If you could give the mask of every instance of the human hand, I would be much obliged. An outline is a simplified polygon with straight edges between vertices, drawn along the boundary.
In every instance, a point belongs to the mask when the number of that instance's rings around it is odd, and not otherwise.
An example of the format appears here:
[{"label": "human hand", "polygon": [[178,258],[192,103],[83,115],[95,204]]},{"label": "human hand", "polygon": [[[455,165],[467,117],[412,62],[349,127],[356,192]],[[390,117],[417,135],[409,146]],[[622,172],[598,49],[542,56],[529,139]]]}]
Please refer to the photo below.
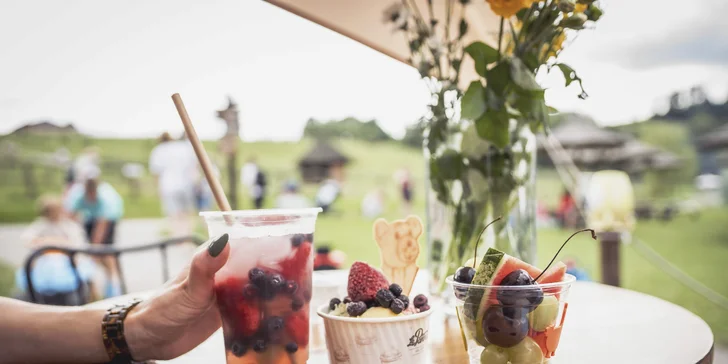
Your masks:
[{"label": "human hand", "polygon": [[125,322],[125,333],[132,357],[138,361],[171,359],[190,351],[205,340],[221,326],[221,318],[215,302],[214,283],[214,275],[225,263],[229,256],[228,235],[224,234],[205,242],[192,258],[192,262],[173,280],[167,283],[161,291],[149,299],[141,303],[130,312]]}]

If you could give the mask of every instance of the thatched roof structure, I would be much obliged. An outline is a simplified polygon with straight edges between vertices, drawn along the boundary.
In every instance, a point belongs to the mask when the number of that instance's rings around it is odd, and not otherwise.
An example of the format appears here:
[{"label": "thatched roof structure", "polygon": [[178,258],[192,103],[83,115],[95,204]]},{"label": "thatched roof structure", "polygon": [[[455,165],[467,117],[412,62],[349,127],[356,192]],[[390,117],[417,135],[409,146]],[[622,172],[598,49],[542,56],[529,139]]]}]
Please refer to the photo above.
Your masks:
[{"label": "thatched roof structure", "polygon": [[701,151],[709,151],[723,149],[728,149],[728,124],[727,124],[697,138],[697,142],[698,146]]},{"label": "thatched roof structure", "polygon": [[302,174],[303,180],[307,182],[319,182],[331,177],[331,169],[341,167],[349,162],[349,158],[327,143],[323,141],[318,141],[316,145],[306,154],[299,160],[299,168]]}]

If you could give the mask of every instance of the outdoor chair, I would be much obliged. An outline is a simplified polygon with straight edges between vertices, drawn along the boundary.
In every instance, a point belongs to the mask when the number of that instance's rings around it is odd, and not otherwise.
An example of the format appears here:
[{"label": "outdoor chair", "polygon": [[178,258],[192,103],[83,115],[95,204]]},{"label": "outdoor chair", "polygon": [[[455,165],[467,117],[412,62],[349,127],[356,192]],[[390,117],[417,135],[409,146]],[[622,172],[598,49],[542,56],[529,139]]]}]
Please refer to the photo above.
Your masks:
[{"label": "outdoor chair", "polygon": [[[92,246],[80,249],[50,246],[41,248],[33,252],[26,260],[24,264],[27,287],[27,298],[30,302],[57,305],[82,305],[90,302],[89,287],[81,278],[74,258],[79,254],[98,258],[112,257],[115,261],[122,295],[128,293],[125,279],[119,259],[122,254],[152,250],[159,250],[162,258],[162,273],[164,282],[169,279],[168,258],[167,250],[169,246],[179,245],[189,243],[199,245],[204,242],[199,236],[188,236],[168,239],[150,244],[121,248],[117,248],[109,246]],[[71,292],[51,295],[45,295],[35,291],[31,272],[36,260],[47,253],[62,253],[68,257],[75,277],[78,283],[76,290]]]}]

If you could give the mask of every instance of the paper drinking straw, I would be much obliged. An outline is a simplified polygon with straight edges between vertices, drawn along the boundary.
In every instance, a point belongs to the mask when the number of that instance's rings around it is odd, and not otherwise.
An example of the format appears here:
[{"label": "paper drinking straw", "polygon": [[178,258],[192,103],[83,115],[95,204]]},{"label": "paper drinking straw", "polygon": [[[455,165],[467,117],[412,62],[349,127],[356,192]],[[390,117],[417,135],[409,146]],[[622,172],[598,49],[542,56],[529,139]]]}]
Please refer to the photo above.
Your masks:
[{"label": "paper drinking straw", "polygon": [[207,181],[212,191],[217,204],[221,211],[231,211],[230,205],[222,187],[219,181],[214,175],[211,163],[204,147],[200,141],[193,126],[180,95],[176,93],[172,95],[172,99],[178,112],[186,133],[199,161]]}]

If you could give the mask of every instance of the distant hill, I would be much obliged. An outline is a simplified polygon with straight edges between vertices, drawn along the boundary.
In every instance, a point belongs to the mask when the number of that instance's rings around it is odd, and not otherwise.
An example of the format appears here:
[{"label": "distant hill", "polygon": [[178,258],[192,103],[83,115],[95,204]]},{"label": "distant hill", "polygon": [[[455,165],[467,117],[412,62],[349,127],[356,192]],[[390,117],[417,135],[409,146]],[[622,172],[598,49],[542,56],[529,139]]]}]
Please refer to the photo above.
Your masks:
[{"label": "distant hill", "polygon": [[69,123],[63,126],[62,126],[51,121],[41,121],[33,123],[29,123],[18,128],[9,134],[10,135],[37,134],[80,134],[73,124]]},{"label": "distant hill", "polygon": [[333,120],[324,122],[312,118],[307,121],[304,130],[304,137],[315,139],[324,139],[341,138],[354,139],[373,142],[386,141],[392,140],[392,137],[382,130],[376,120],[362,121],[351,117],[339,120]]}]

